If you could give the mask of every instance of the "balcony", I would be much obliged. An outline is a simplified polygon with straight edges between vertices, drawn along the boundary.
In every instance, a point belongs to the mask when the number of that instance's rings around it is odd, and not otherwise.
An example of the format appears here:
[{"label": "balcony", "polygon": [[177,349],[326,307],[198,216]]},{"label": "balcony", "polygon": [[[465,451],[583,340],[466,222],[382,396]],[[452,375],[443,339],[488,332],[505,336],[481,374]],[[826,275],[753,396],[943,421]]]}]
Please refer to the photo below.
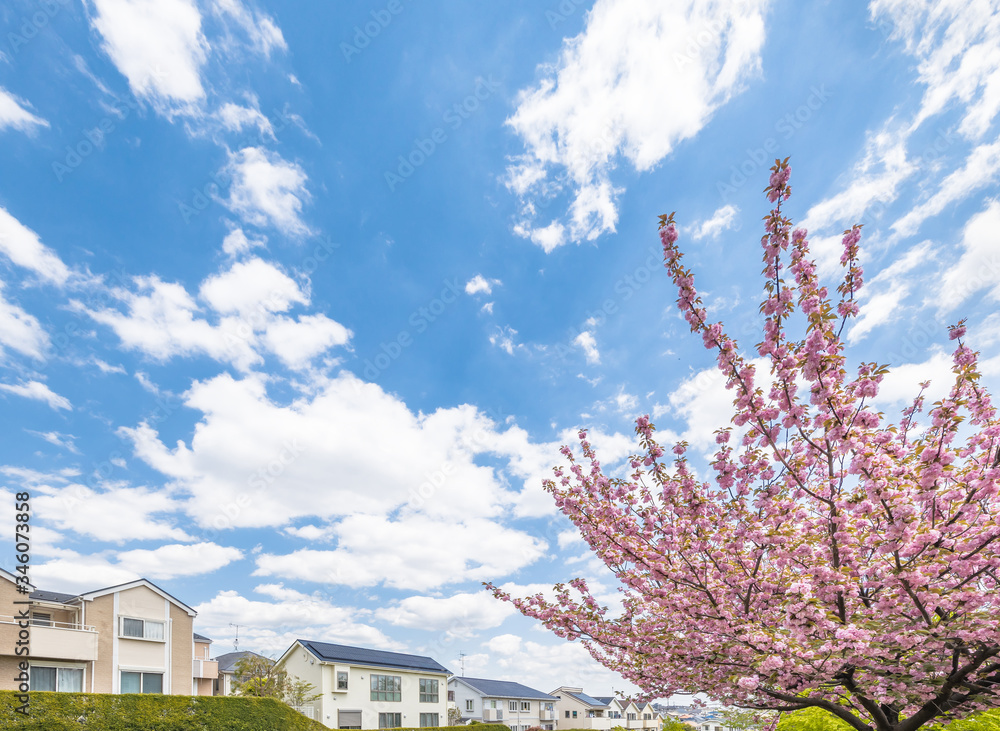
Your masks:
[{"label": "balcony", "polygon": [[193,659],[193,678],[205,678],[214,679],[218,677],[218,662],[213,660]]},{"label": "balcony", "polygon": [[613,725],[622,725],[619,723],[613,724],[612,719],[605,717],[585,717],[572,720],[572,728],[589,729],[593,729],[597,731],[609,731]]},{"label": "balcony", "polygon": [[501,709],[486,708],[483,712],[483,720],[487,722],[502,721],[503,719],[503,710]]},{"label": "balcony", "polygon": [[555,711],[551,710],[541,709],[539,716],[540,720],[545,721],[551,721],[555,719]]},{"label": "balcony", "polygon": [[[80,661],[96,661],[98,654],[98,633],[93,626],[56,622],[52,622],[48,625],[33,624],[30,628],[30,652],[32,658]],[[12,654],[21,628],[14,617],[0,615],[0,647],[3,654]]]}]

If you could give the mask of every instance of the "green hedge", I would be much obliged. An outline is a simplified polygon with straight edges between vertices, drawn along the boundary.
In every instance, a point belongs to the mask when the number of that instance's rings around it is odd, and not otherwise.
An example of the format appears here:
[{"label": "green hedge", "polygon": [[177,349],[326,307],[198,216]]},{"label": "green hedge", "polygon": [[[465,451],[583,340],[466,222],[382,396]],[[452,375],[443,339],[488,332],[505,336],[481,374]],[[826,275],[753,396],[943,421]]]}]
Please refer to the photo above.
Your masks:
[{"label": "green hedge", "polygon": [[468,726],[426,727],[419,728],[417,727],[403,727],[388,729],[370,730],[373,731],[454,731],[457,729],[472,728],[476,731],[510,731],[510,727],[504,724],[484,723],[478,723]]},{"label": "green hedge", "polygon": [[30,693],[29,717],[14,711],[21,704],[13,691],[0,691],[0,729],[17,729],[27,731],[323,731],[327,728],[275,699],[244,697],[180,696],[143,694],[102,694],[35,692]]}]

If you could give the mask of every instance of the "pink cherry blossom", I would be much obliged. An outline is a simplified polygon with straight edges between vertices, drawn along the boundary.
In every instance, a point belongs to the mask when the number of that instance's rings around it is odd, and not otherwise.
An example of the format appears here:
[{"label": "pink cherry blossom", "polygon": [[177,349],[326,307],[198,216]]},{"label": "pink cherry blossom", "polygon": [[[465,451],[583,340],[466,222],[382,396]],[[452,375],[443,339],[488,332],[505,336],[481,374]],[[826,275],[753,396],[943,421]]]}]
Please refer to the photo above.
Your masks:
[{"label": "pink cherry blossom", "polygon": [[582,580],[555,586],[555,600],[538,595],[516,599],[490,584],[493,593],[563,637],[581,640],[595,658],[638,685],[650,698],[699,692],[724,703],[754,709],[792,710],[815,706],[835,714],[858,731],[913,731],[928,723],[952,720],[1000,703],[1000,422],[980,378],[977,352],[963,343],[965,321],[953,327],[953,380],[948,395],[926,411],[922,389],[896,422],[873,407],[888,366],[862,362],[849,370],[841,333],[858,312],[856,298],[864,283],[859,260],[860,225],[844,231],[837,303],[819,281],[806,230],[794,228],[781,209],[791,194],[788,160],[775,162],[765,194],[774,203],[761,238],[764,285],[763,340],[752,353],[768,360],[767,380],[757,375],[755,363],[719,323],[712,322],[680,253],[674,215],[660,217],[664,263],[678,291],[677,304],[690,328],[714,354],[734,400],[731,424],[720,426],[708,473],[689,465],[686,443],[675,444],[668,461],[647,415],[635,422],[640,451],[629,458],[632,474],[606,473],[582,430],[582,458],[565,446],[561,451],[570,468],[557,467],[544,487],[621,584],[622,611],[602,607]]}]

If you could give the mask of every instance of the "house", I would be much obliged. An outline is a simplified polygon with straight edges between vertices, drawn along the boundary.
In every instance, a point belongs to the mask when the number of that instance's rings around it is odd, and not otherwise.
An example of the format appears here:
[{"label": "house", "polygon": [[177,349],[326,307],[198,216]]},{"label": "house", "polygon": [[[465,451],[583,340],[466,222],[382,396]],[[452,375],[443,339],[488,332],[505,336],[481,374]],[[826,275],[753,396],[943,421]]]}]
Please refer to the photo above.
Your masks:
[{"label": "house", "polygon": [[624,712],[622,702],[617,698],[613,696],[594,696],[597,700],[607,705],[606,715],[611,721],[611,727],[620,726],[624,727]]},{"label": "house", "polygon": [[662,727],[663,721],[663,717],[653,706],[649,701],[639,707],[638,711],[641,724],[636,728],[649,729],[658,729]]},{"label": "house", "polygon": [[311,683],[320,697],[299,709],[330,728],[351,729],[366,729],[408,727],[433,727],[447,725],[447,683],[450,671],[429,657],[298,639],[294,642],[278,660],[289,676]]},{"label": "house", "polygon": [[623,701],[622,705],[625,722],[621,725],[628,729],[639,729],[643,728],[640,716],[639,706],[633,701]]},{"label": "house", "polygon": [[526,731],[531,727],[540,727],[552,731],[555,727],[555,697],[515,682],[453,676],[448,682],[448,700],[455,703],[465,724],[471,720],[489,723],[503,722],[514,731]]},{"label": "house", "polygon": [[[196,645],[209,646],[209,638],[194,639],[193,626],[195,611],[147,580],[143,579],[76,595],[49,591],[26,585],[27,594],[20,592],[15,575],[0,568],[0,689],[16,689],[17,662],[28,659],[31,690],[108,693],[156,693],[187,695],[204,692],[203,678],[216,676],[212,664],[196,663]],[[29,656],[16,655],[16,643],[21,633],[30,635]]]},{"label": "house", "polygon": [[214,660],[217,665],[217,676],[214,680],[212,695],[232,696],[234,692],[234,683],[235,669],[238,662],[245,657],[250,656],[260,657],[271,662],[268,658],[249,651],[237,651],[217,656]]},{"label": "house", "polygon": [[557,724],[559,728],[597,729],[607,731],[614,725],[623,725],[613,722],[608,716],[609,704],[585,694],[582,688],[576,687],[562,686],[548,694],[557,698],[556,705]]},{"label": "house", "polygon": [[218,674],[218,663],[210,659],[211,643],[210,639],[199,634],[193,633],[194,648],[193,653],[193,682],[192,695],[213,695],[214,687]]}]

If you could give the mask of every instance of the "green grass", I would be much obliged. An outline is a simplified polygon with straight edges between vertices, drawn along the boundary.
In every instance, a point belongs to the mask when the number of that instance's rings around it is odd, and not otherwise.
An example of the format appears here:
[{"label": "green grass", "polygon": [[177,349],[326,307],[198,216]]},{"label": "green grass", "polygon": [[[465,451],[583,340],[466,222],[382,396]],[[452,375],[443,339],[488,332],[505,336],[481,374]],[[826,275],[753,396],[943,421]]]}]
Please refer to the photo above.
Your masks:
[{"label": "green grass", "polygon": [[0,729],[17,729],[27,731],[321,731],[327,728],[275,699],[244,697],[181,696],[125,694],[121,695],[72,693],[34,692],[30,694],[30,715],[26,717],[14,711],[20,704],[13,691],[0,691]]}]

